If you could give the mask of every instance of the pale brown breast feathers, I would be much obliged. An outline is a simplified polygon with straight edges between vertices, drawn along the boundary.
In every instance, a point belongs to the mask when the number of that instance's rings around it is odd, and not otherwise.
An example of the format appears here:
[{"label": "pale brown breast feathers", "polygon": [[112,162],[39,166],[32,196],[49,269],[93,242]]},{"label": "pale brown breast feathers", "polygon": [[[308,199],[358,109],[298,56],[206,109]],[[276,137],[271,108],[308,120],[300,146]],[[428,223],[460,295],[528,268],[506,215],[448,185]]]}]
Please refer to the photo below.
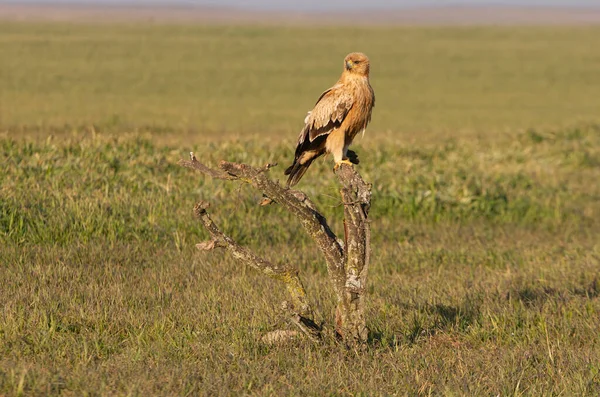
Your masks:
[{"label": "pale brown breast feathers", "polygon": [[375,98],[373,91],[369,83],[368,79],[364,78],[353,79],[351,83],[354,100],[354,105],[348,114],[347,119],[343,126],[346,130],[346,135],[352,140],[357,134],[365,129],[370,121]]}]

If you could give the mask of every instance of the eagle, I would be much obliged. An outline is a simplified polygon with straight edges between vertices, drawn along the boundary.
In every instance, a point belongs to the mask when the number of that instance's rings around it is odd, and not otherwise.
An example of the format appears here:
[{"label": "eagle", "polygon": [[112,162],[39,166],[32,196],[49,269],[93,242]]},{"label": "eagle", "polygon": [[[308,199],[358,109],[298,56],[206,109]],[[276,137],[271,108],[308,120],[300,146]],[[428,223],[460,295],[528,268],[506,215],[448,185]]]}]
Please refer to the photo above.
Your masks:
[{"label": "eagle", "polygon": [[296,185],[314,160],[324,154],[332,154],[335,162],[334,171],[342,164],[358,164],[358,159],[355,153],[347,149],[359,132],[364,132],[371,119],[372,109],[375,104],[374,92],[369,81],[370,61],[364,53],[354,52],[347,55],[344,60],[344,70],[336,84],[321,94],[314,107],[307,115],[304,121],[305,124],[299,135],[293,164],[285,170],[285,175],[289,175],[287,183],[288,187]]}]

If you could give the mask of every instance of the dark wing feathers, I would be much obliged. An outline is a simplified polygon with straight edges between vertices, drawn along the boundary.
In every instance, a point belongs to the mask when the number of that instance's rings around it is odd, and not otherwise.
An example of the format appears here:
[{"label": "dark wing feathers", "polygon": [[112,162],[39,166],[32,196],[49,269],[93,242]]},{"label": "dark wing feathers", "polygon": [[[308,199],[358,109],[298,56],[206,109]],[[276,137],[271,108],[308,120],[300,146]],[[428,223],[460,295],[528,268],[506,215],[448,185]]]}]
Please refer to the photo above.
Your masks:
[{"label": "dark wing feathers", "polygon": [[324,92],[317,101],[312,111],[308,112],[305,121],[305,125],[300,134],[298,142],[299,147],[307,137],[311,142],[316,138],[322,135],[330,133],[335,127],[339,127],[354,103],[353,98],[347,91],[343,89],[343,85],[337,84]]},{"label": "dark wing feathers", "polygon": [[[323,142],[329,133],[340,126],[348,113],[354,104],[353,97],[345,90],[343,84],[337,84],[323,93],[317,101],[312,111],[309,111],[305,119],[305,124],[298,138],[298,144],[296,148],[294,163],[285,171],[285,175],[289,175],[287,186],[294,186],[300,179],[306,171],[314,159],[322,154]],[[309,156],[302,156],[306,151]]]}]

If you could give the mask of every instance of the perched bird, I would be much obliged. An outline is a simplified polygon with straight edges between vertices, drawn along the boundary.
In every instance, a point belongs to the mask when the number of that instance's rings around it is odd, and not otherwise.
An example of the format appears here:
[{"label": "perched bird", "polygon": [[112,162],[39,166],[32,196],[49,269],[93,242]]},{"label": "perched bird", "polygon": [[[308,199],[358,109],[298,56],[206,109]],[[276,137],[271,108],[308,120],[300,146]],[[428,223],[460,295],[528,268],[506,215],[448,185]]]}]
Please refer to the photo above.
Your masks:
[{"label": "perched bird", "polygon": [[298,183],[312,162],[321,155],[332,153],[335,163],[334,170],[343,163],[358,164],[356,153],[347,150],[354,138],[360,131],[364,132],[371,118],[372,109],[375,103],[374,92],[369,82],[369,73],[370,65],[368,57],[362,53],[354,52],[347,55],[344,60],[344,69],[339,80],[334,86],[323,92],[317,101],[313,109],[309,111],[304,121],[305,125],[299,135],[293,164],[285,170],[285,175],[289,175],[287,186],[291,187]]}]

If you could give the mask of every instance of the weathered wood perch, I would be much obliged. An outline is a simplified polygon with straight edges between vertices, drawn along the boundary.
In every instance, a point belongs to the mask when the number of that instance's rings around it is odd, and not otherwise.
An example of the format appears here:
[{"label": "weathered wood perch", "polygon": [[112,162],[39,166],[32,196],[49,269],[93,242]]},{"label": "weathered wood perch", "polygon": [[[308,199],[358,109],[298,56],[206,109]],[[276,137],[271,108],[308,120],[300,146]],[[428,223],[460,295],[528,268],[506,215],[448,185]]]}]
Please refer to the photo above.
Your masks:
[{"label": "weathered wood perch", "polygon": [[[198,171],[209,177],[226,180],[238,180],[249,184],[264,194],[267,198],[262,202],[276,202],[296,216],[308,233],[314,240],[325,257],[329,277],[338,301],[336,312],[335,329],[337,335],[349,345],[353,345],[366,342],[368,335],[364,313],[364,301],[367,273],[370,257],[370,228],[368,219],[371,197],[371,186],[364,181],[356,170],[351,166],[344,164],[337,168],[336,174],[342,186],[341,195],[344,211],[344,224],[345,238],[343,242],[338,239],[329,226],[325,218],[316,208],[313,202],[301,191],[289,189],[270,179],[267,175],[268,170],[277,164],[268,164],[258,169],[248,165],[222,161],[217,169],[210,168],[199,162],[191,152],[191,161],[181,160],[178,164]],[[290,296],[290,302],[284,302],[284,308],[290,315],[291,321],[313,340],[320,338],[321,329],[316,324],[313,317],[313,311],[300,278],[297,264],[275,264],[255,254],[249,249],[238,244],[232,239],[220,231],[207,212],[208,203],[202,201],[196,204],[193,211],[211,235],[211,240],[196,245],[199,249],[206,250],[223,247],[229,250],[235,258],[267,275],[284,283]]]}]

